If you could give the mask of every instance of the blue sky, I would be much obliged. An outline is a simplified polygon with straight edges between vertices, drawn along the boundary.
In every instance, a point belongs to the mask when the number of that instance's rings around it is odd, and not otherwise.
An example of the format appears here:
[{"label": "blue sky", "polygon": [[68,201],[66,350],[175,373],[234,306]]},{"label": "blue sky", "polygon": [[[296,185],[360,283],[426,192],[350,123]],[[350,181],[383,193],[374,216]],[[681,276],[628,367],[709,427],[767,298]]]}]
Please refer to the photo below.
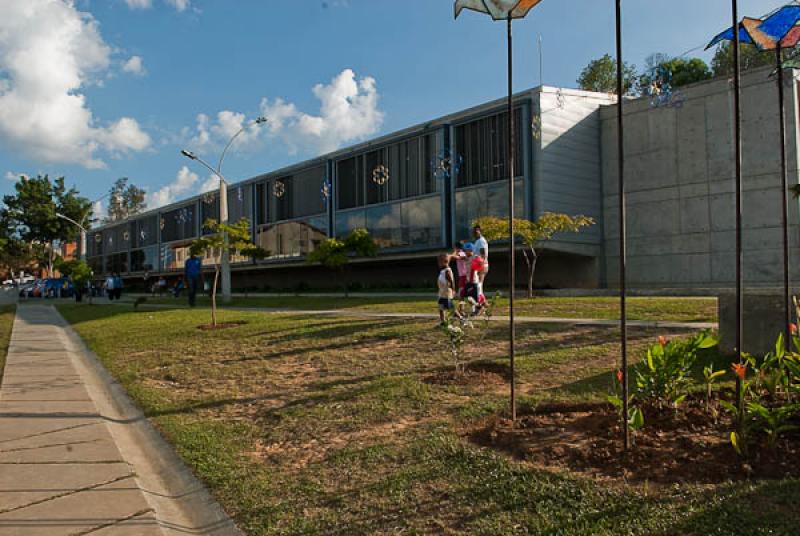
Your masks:
[{"label": "blue sky", "polygon": [[[106,192],[111,182],[122,175],[148,190],[152,205],[198,193],[208,182],[208,173],[181,157],[178,150],[187,146],[212,161],[229,133],[245,120],[266,112],[273,120],[269,127],[249,132],[226,161],[225,174],[234,181],[295,162],[330,149],[401,128],[498,97],[505,92],[505,26],[470,12],[453,21],[451,0],[75,0],[5,0],[0,7],[0,194],[12,191],[12,175],[44,173],[63,175],[92,200]],[[613,0],[545,0],[525,20],[515,23],[515,89],[531,87],[540,82],[536,41],[541,33],[544,46],[544,83],[572,88],[583,65],[614,48]],[[625,58],[640,67],[653,51],[677,55],[700,46],[731,22],[728,0],[625,1]],[[774,0],[740,0],[742,15],[759,16],[782,4]]]}]

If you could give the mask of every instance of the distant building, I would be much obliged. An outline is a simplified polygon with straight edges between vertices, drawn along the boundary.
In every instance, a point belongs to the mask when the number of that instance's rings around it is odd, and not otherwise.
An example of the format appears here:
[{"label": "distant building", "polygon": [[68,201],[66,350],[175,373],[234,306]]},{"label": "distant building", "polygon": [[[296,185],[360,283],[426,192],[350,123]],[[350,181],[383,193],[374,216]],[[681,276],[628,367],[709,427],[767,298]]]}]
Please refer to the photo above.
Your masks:
[{"label": "distant building", "polygon": [[[456,240],[469,239],[471,221],[483,215],[507,216],[508,193],[506,101],[498,100],[229,186],[229,219],[250,218],[254,241],[272,253],[266,260],[234,263],[233,287],[253,289],[319,288],[333,285],[328,272],[305,262],[305,255],[328,236],[344,236],[354,228],[367,228],[382,248],[377,258],[355,261],[352,280],[373,287],[429,287],[436,273],[435,253],[452,247]],[[627,176],[629,196],[630,274],[632,287],[689,290],[733,285],[733,237],[732,95],[727,80],[720,79],[683,88],[674,100],[657,107],[646,98],[629,101],[626,107]],[[515,96],[517,214],[532,219],[547,211],[592,216],[598,224],[578,234],[562,236],[548,243],[537,272],[537,287],[601,288],[615,285],[617,261],[616,222],[616,130],[614,96],[542,86]],[[747,270],[748,283],[775,286],[779,280],[779,192],[776,90],[768,70],[756,70],[744,76],[744,151]],[[191,240],[201,234],[204,220],[219,217],[218,195],[210,192],[91,231],[88,242],[89,261],[97,275],[114,270],[132,277],[181,271]],[[798,183],[797,87],[787,90],[791,183]],[[495,244],[491,250],[492,283],[500,285],[507,279],[508,244]],[[449,176],[438,169],[449,156],[457,169]],[[797,209],[792,207],[793,239],[797,248]]]}]

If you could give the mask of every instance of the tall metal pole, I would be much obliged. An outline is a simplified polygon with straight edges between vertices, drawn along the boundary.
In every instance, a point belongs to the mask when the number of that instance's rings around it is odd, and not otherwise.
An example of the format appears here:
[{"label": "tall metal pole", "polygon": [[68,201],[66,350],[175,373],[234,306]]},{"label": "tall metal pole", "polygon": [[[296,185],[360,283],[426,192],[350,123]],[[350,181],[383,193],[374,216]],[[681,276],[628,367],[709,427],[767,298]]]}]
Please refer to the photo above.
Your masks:
[{"label": "tall metal pole", "polygon": [[507,22],[508,72],[508,138],[509,142],[508,157],[509,185],[509,234],[510,238],[509,265],[509,342],[511,383],[510,388],[511,404],[511,416],[512,422],[516,422],[516,391],[515,360],[515,320],[514,313],[515,269],[515,230],[514,222],[515,212],[514,208],[515,142],[513,99],[513,59],[512,36],[512,19],[510,13]]},{"label": "tall metal pole", "polygon": [[620,315],[620,339],[622,359],[623,437],[624,451],[628,451],[629,445],[628,370],[627,341],[627,253],[626,208],[624,170],[624,122],[623,118],[624,106],[624,70],[622,52],[621,0],[616,0],[616,44],[617,66],[617,94],[618,168],[619,252]]},{"label": "tall metal pole", "polygon": [[[734,134],[735,156],[735,196],[736,252],[736,350],[739,364],[742,361],[743,296],[742,215],[742,170],[741,95],[740,44],[740,27],[738,13],[738,0],[732,0],[732,26],[734,30],[733,49],[734,73]],[[737,374],[736,386],[737,401],[741,400],[742,381]]]},{"label": "tall metal pole", "polygon": [[784,304],[784,319],[785,347],[788,352],[792,349],[792,337],[790,325],[792,319],[791,310],[790,267],[789,231],[788,218],[788,184],[786,150],[785,103],[784,72],[782,58],[782,45],[779,40],[776,50],[778,95],[779,105],[780,143],[781,168],[782,208],[783,268],[783,276],[784,290],[783,294]]},{"label": "tall metal pole", "polygon": [[[232,301],[230,254],[228,245],[229,241],[228,233],[224,231],[223,235],[224,243],[221,256],[222,301],[227,304]],[[220,174],[220,188],[219,192],[220,208],[220,222],[224,225],[228,224],[227,184]]]}]

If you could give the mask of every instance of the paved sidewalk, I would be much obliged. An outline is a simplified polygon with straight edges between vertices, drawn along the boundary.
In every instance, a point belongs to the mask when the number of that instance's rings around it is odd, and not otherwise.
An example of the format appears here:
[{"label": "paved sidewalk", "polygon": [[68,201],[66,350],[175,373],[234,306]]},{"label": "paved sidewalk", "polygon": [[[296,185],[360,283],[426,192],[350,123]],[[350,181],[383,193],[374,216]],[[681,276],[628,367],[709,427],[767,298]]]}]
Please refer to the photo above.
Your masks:
[{"label": "paved sidewalk", "polygon": [[[245,312],[257,312],[279,314],[293,314],[307,316],[341,316],[363,318],[385,318],[431,320],[438,320],[439,316],[435,313],[417,313],[403,312],[399,313],[352,309],[310,310],[302,310],[282,308],[247,307],[231,307],[220,305],[219,310],[231,310]],[[531,323],[536,324],[548,324],[574,326],[614,327],[620,325],[620,321],[613,319],[571,318],[547,317],[515,316],[515,322],[519,324]],[[718,322],[699,322],[628,320],[627,326],[637,328],[668,329],[694,329],[701,330],[718,328]],[[146,302],[138,306],[142,308],[163,309],[188,309],[188,305],[180,304],[171,305],[163,304],[150,304]],[[509,322],[509,317],[505,315],[492,316],[492,322]],[[120,302],[107,302],[114,305],[132,306],[132,299]]]},{"label": "paved sidewalk", "polygon": [[0,535],[56,535],[81,534],[146,536],[163,534],[152,509],[138,485],[133,469],[122,457],[106,424],[86,388],[69,349],[59,316],[50,306],[18,306],[0,393]]}]

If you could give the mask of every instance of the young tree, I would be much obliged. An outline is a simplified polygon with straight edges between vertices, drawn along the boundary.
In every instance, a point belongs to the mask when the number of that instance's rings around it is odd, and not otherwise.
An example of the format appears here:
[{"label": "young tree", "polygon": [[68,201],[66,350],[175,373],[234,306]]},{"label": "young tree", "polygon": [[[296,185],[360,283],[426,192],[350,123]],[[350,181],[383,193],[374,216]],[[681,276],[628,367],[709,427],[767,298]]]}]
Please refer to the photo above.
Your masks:
[{"label": "young tree", "polygon": [[[591,61],[583,70],[578,78],[577,82],[582,90],[616,94],[617,90],[616,73],[617,64],[615,59],[606,53],[603,57]],[[623,75],[624,91],[625,95],[630,95],[635,86],[637,75],[635,66],[625,63],[623,65]]]},{"label": "young tree", "polygon": [[[578,232],[584,227],[594,225],[594,219],[584,216],[569,216],[565,214],[547,212],[542,215],[536,222],[525,219],[514,219],[515,234],[522,243],[523,247],[522,251],[528,268],[528,297],[533,298],[534,278],[538,256],[538,251],[544,243],[559,233]],[[477,219],[472,225],[479,225],[484,236],[489,240],[507,240],[509,236],[509,228],[508,219],[490,216]]]},{"label": "young tree", "polygon": [[57,214],[62,214],[78,222],[85,221],[91,211],[91,205],[88,200],[80,196],[75,188],[66,188],[63,176],[52,182],[47,175],[32,178],[22,176],[15,186],[15,194],[3,196],[4,207],[0,212],[0,219],[10,226],[12,236],[31,244],[45,244],[49,249],[49,255],[45,263],[51,274],[53,270],[54,252],[54,243],[74,239],[78,234],[78,229],[71,223],[58,217]]},{"label": "young tree", "polygon": [[[307,256],[307,262],[320,264],[332,270],[337,274],[345,272],[351,257],[375,257],[378,252],[378,247],[374,240],[366,229],[354,229],[345,239],[331,238],[322,242],[319,247]],[[345,276],[344,287],[345,298],[349,295],[347,278]]]},{"label": "young tree", "polygon": [[268,256],[268,252],[254,244],[251,239],[250,224],[248,218],[243,218],[234,224],[223,224],[211,219],[207,220],[204,226],[212,233],[197,239],[190,245],[190,253],[199,257],[211,255],[214,259],[215,272],[212,287],[212,325],[217,327],[217,311],[216,296],[221,265],[222,251],[227,247],[231,257],[238,255],[258,259]]},{"label": "young tree", "polygon": [[[92,279],[93,273],[91,269],[85,261],[79,260],[72,260],[68,261],[62,261],[58,263],[57,267],[63,276],[71,280],[73,284],[75,293],[75,298],[77,302],[81,302],[83,294],[87,285]],[[91,294],[89,294],[90,305],[91,303]]]},{"label": "young tree", "polygon": [[[740,63],[742,71],[764,66],[774,66],[776,63],[776,57],[774,51],[759,51],[757,47],[749,44],[742,43],[740,46]],[[711,68],[714,76],[729,76],[733,74],[733,47],[732,43],[725,41],[719,45],[711,61]]]},{"label": "young tree", "polygon": [[108,213],[106,218],[106,222],[114,222],[123,220],[143,212],[147,207],[145,200],[147,192],[133,184],[129,184],[127,177],[122,177],[115,182],[110,190]]}]

